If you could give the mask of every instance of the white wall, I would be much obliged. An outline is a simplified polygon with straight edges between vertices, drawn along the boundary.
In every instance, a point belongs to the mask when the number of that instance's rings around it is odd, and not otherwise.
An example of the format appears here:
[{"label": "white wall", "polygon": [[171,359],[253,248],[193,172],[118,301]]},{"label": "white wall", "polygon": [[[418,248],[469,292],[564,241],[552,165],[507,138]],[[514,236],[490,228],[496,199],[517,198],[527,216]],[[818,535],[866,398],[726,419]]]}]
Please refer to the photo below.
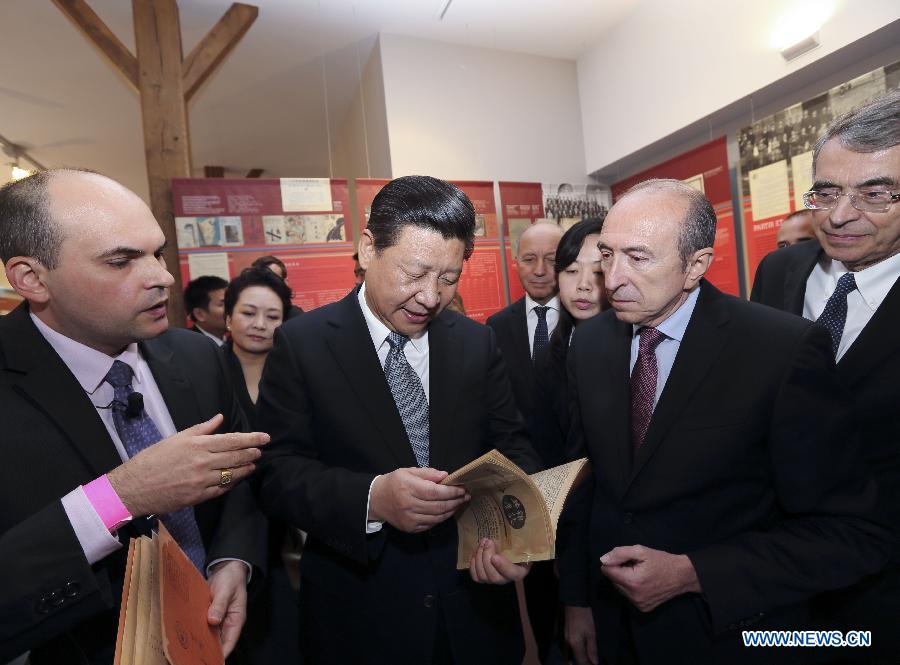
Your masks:
[{"label": "white wall", "polygon": [[[900,18],[900,3],[895,0],[820,0],[812,4],[803,0],[763,0],[747,1],[693,0],[666,3],[643,0],[625,20],[599,38],[599,43],[579,59],[577,65],[587,173],[599,170],[751,94],[767,87]],[[787,64],[771,43],[773,29],[784,14],[802,4],[811,5],[810,16],[821,16],[833,8],[831,17],[820,30],[820,47]]]},{"label": "white wall", "polygon": [[380,38],[392,175],[425,174],[450,179],[506,180],[587,183],[575,63],[571,61],[455,45],[384,34]]},{"label": "white wall", "polygon": [[333,161],[335,178],[390,178],[391,170],[380,49],[376,44],[367,62],[360,65],[360,78],[356,93],[337,132],[333,147]]}]

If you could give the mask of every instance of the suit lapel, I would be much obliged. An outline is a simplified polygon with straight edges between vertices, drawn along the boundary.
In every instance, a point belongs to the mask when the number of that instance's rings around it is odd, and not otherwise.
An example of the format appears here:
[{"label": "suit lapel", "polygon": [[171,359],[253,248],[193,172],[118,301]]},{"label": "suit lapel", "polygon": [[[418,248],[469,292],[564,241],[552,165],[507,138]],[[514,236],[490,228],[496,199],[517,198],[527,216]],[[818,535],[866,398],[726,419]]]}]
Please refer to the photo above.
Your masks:
[{"label": "suit lapel", "polygon": [[694,310],[679,349],[673,366],[650,422],[648,431],[637,455],[629,483],[634,480],[659,446],[672,426],[677,420],[716,361],[727,338],[725,326],[730,319],[722,301],[724,296],[710,284],[704,281]]},{"label": "suit lapel", "polygon": [[605,351],[608,359],[603,363],[608,367],[607,386],[622,386],[622,389],[608,390],[612,404],[608,413],[612,420],[608,424],[610,436],[609,445],[602,446],[612,454],[609,461],[618,472],[611,475],[615,493],[619,496],[625,493],[632,468],[632,449],[630,429],[630,404],[629,385],[632,325],[616,320],[613,321],[615,332],[613,343]]},{"label": "suit lapel", "polygon": [[850,347],[837,364],[839,375],[843,384],[848,388],[867,376],[887,355],[897,352],[897,345],[889,341],[897,338],[897,330],[900,325],[900,278],[898,278],[873,316]]},{"label": "suit lapel", "polygon": [[362,312],[357,300],[357,293],[355,289],[341,301],[328,321],[332,333],[327,342],[335,361],[340,368],[363,410],[368,414],[392,455],[397,467],[416,467],[416,460],[398,410],[385,377]]},{"label": "suit lapel", "polygon": [[818,242],[811,240],[803,244],[804,253],[801,259],[790,263],[787,268],[785,274],[784,301],[783,310],[799,316],[803,314],[806,285],[807,280],[822,252],[821,248]]},{"label": "suit lapel", "polygon": [[200,409],[188,378],[183,372],[181,367],[174,360],[173,352],[166,342],[166,335],[140,343],[140,349],[153,375],[171,417],[178,431],[195,425]]},{"label": "suit lapel", "polygon": [[454,415],[459,394],[461,389],[464,352],[462,338],[452,333],[456,322],[450,315],[440,315],[429,327],[429,363],[430,385],[429,405],[430,427],[430,465],[437,469],[444,469],[448,461],[448,455],[452,448],[454,437]]},{"label": "suit lapel", "polygon": [[531,349],[529,343],[527,321],[527,313],[525,307],[525,298],[523,297],[513,305],[511,313],[511,336],[513,340],[515,352],[524,364],[523,366],[529,375],[533,375],[532,364]]},{"label": "suit lapel", "polygon": [[66,365],[40,333],[30,319],[27,306],[22,305],[7,316],[6,326],[0,328],[0,339],[7,359],[7,370],[20,374],[21,378],[13,383],[14,388],[27,399],[51,421],[72,445],[73,449],[93,475],[103,475],[122,462],[103,423],[86,393]]}]

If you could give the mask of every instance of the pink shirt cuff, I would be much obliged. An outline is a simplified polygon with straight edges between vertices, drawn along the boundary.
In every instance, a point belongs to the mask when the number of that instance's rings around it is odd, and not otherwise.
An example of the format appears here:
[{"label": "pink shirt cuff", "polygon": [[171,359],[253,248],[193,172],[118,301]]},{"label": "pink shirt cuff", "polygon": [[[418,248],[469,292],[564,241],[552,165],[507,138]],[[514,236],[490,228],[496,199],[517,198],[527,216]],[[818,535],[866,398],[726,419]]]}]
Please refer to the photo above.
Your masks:
[{"label": "pink shirt cuff", "polygon": [[116,531],[118,527],[131,519],[131,515],[109,482],[107,475],[103,475],[83,486],[84,494],[106,527],[111,533]]}]

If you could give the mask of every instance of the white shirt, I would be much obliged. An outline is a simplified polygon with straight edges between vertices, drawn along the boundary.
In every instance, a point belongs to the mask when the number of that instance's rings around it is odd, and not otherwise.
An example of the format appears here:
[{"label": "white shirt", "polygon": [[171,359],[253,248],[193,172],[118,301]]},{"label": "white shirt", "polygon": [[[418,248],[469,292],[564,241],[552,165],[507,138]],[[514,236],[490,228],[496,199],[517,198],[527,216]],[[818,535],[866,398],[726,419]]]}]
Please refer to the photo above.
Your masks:
[{"label": "white shirt", "polygon": [[[655,350],[658,371],[656,388],[654,400],[654,410],[657,405],[673,366],[682,340],[696,305],[700,289],[699,287],[693,290],[677,310],[655,328],[666,336],[657,346]],[[640,326],[633,325],[633,337],[631,346],[630,369],[633,373],[639,351]]]},{"label": "white shirt", "polygon": [[[404,354],[407,360],[421,381],[426,397],[430,401],[429,378],[429,354],[428,333],[427,326],[422,332],[415,336],[410,336],[409,341],[404,346]],[[370,309],[365,299],[366,286],[364,282],[358,293],[358,300],[366,322],[370,335],[382,368],[384,367],[390,348],[388,337],[391,331]]]},{"label": "white shirt", "polygon": [[[534,341],[535,333],[538,322],[538,316],[534,308],[541,305],[535,301],[526,293],[525,297],[526,321],[528,330],[529,346],[529,351],[533,356]],[[553,333],[559,321],[560,298],[556,295],[544,305],[549,308],[545,313],[548,331],[548,337]]]},{"label": "white shirt", "polygon": [[[136,344],[131,344],[120,354],[114,358],[69,338],[51,328],[32,313],[31,318],[37,328],[73,374],[95,407],[115,446],[121,460],[126,462],[129,457],[116,430],[111,409],[105,408],[113,401],[114,389],[104,378],[115,360],[120,360],[131,366],[134,372],[133,388],[143,395],[145,408],[164,438],[175,433],[176,429],[158,387],[146,362],[140,354]],[[90,565],[97,562],[121,547],[118,537],[111,535],[80,486],[62,498],[62,504]]]},{"label": "white shirt", "polygon": [[[847,318],[835,360],[840,360],[854,342],[871,319],[900,275],[900,253],[853,274],[858,288],[847,295]],[[843,263],[824,256],[811,271],[806,283],[803,313],[804,318],[815,321],[822,313],[828,300],[835,290],[840,277],[849,272]]]},{"label": "white shirt", "polygon": [[220,338],[213,334],[205,330],[201,327],[198,324],[194,323],[194,327],[204,335],[212,340],[220,347],[224,346],[225,340]]},{"label": "white shirt", "polygon": [[[404,353],[408,362],[421,381],[426,397],[430,402],[429,357],[428,332],[427,327],[416,336],[410,336],[408,341],[404,346]],[[388,337],[391,331],[370,309],[365,299],[366,285],[364,282],[358,291],[358,301],[368,328],[369,334],[383,370],[390,348]],[[368,521],[369,507],[372,489],[376,479],[381,476],[376,476],[370,485],[365,514],[366,533],[377,533],[383,526],[383,521]]]},{"label": "white shirt", "polygon": [[[177,430],[148,364],[141,354],[136,343],[129,344],[122,353],[113,357],[82,344],[52,329],[31,312],[31,318],[37,328],[73,374],[96,409],[122,461],[127,461],[129,457],[116,429],[110,405],[114,398],[114,387],[104,379],[116,359],[129,365],[133,372],[132,389],[142,394],[144,409],[153,421],[163,438],[174,435]],[[62,498],[61,502],[89,564],[93,564],[123,546],[117,537],[111,534],[81,488],[78,487]],[[207,577],[214,564],[233,559],[225,557],[216,559],[207,564]],[[248,562],[244,562],[248,569],[248,584],[253,569]]]}]

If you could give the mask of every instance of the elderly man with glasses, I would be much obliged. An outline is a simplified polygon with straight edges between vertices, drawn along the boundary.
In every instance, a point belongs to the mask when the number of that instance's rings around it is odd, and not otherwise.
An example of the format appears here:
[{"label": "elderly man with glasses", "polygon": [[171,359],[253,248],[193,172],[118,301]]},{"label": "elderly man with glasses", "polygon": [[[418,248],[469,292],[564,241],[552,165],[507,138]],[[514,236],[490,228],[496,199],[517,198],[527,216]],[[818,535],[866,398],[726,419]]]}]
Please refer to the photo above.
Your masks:
[{"label": "elderly man with glasses", "polygon": [[803,196],[805,205],[811,211],[817,240],[786,248],[770,254],[759,264],[750,299],[821,322],[831,333],[838,374],[854,410],[865,455],[880,484],[881,503],[890,515],[895,543],[890,563],[884,570],[849,589],[822,598],[819,604],[821,627],[872,630],[872,648],[832,654],[840,662],[895,663],[900,650],[900,538],[900,383],[900,168],[900,91],[892,91],[836,120],[816,144],[813,165],[813,188]]}]

